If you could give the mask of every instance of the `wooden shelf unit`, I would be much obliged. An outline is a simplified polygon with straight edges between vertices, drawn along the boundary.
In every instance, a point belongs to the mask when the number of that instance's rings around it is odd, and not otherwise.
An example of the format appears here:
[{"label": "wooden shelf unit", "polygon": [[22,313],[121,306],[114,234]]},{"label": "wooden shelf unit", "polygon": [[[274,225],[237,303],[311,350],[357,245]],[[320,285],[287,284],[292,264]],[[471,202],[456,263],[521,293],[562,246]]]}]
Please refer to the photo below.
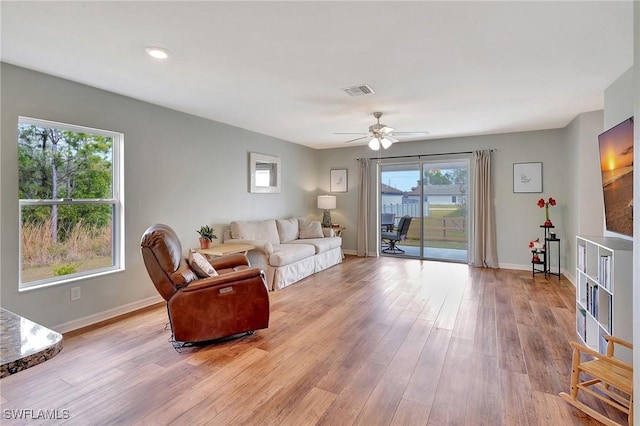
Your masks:
[{"label": "wooden shelf unit", "polygon": [[[621,238],[590,236],[577,236],[576,241],[577,254],[576,269],[576,330],[582,342],[591,349],[606,355],[606,340],[602,337],[608,334],[627,341],[633,341],[632,326],[632,242]],[[624,361],[632,362],[632,352],[625,348],[620,348],[620,352],[615,355]]]}]

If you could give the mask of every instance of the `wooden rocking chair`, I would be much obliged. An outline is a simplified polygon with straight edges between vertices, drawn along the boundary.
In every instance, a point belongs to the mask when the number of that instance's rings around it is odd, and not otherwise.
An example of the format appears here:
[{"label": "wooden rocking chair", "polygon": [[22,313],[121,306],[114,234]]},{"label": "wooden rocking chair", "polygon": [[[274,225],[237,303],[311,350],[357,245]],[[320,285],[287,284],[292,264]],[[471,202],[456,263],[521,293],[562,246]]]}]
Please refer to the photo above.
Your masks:
[{"label": "wooden rocking chair", "polygon": [[[614,344],[618,344],[633,350],[632,344],[616,337],[607,335],[603,337],[607,340],[607,352],[605,356],[581,344],[574,342],[570,343],[573,348],[571,383],[571,389],[570,394],[563,392],[559,394],[563,399],[588,415],[607,425],[614,426],[621,425],[578,400],[578,391],[581,390],[628,415],[629,425],[633,425],[633,369],[631,365],[614,356]],[[589,355],[594,358],[581,362],[581,354]],[[587,380],[580,382],[580,373],[584,373],[589,376]]]}]

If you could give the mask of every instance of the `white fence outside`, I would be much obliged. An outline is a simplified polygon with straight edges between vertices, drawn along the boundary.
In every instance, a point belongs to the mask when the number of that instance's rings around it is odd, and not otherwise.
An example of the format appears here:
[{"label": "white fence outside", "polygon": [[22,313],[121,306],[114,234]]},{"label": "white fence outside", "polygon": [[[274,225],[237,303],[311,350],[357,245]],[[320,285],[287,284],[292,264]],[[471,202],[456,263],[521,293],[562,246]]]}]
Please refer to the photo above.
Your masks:
[{"label": "white fence outside", "polygon": [[[383,204],[382,207],[381,213],[394,213],[395,218],[399,218],[403,216],[408,215],[412,217],[421,217],[420,204],[418,203],[398,203],[396,204]],[[424,201],[423,209],[424,213],[429,211],[429,203]]]}]

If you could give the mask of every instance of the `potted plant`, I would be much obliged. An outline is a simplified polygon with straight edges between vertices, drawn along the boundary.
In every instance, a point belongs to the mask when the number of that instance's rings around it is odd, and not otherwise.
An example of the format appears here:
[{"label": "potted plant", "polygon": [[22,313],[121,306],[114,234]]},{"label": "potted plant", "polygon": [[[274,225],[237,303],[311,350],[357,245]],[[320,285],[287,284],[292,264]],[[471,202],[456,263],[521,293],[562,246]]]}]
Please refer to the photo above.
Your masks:
[{"label": "potted plant", "polygon": [[543,198],[539,199],[537,203],[538,207],[543,208],[544,206],[545,210],[546,219],[543,226],[546,227],[553,227],[553,225],[549,217],[549,206],[555,206],[556,204],[556,200],[551,197],[550,196],[547,202]]},{"label": "potted plant", "polygon": [[202,249],[206,249],[210,247],[210,242],[211,244],[212,239],[217,238],[213,233],[213,229],[207,225],[203,226],[201,226],[201,228],[197,231],[200,236],[199,240],[200,242],[200,246]]}]

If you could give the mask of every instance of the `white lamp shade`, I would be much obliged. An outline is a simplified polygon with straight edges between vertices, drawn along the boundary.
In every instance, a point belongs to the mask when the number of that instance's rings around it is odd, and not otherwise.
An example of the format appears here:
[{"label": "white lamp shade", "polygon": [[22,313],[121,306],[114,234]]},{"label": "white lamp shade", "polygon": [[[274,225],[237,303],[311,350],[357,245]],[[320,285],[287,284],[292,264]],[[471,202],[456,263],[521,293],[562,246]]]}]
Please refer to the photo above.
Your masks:
[{"label": "white lamp shade", "polygon": [[380,142],[377,137],[376,139],[375,137],[371,139],[368,145],[370,149],[375,150],[379,150],[380,148]]},{"label": "white lamp shade", "polygon": [[328,195],[321,195],[317,197],[317,205],[318,209],[330,210],[336,208],[336,196]]},{"label": "white lamp shade", "polygon": [[382,138],[381,143],[382,147],[385,149],[389,148],[392,144],[393,142],[389,139],[387,137],[383,137],[385,138]]}]

